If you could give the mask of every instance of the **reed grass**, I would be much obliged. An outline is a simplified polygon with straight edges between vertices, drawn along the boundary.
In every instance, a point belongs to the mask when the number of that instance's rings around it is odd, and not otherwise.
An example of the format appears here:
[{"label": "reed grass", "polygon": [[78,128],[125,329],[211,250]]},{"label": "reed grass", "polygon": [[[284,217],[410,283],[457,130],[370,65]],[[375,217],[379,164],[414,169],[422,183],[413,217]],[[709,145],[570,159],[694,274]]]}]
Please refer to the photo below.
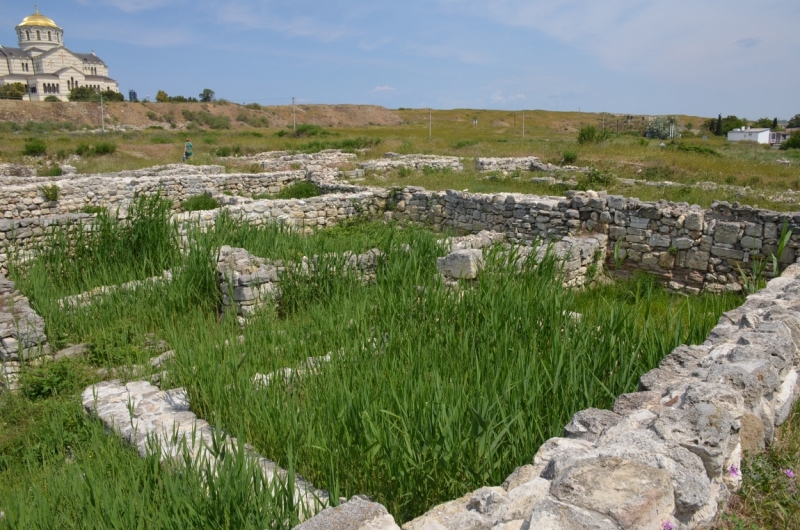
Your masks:
[{"label": "reed grass", "polygon": [[[527,463],[543,440],[558,434],[574,412],[587,407],[609,407],[617,394],[635,390],[638,378],[680,343],[702,341],[721,313],[739,303],[739,298],[708,296],[690,298],[673,296],[647,276],[578,292],[563,288],[558,263],[551,256],[541,263],[525,262],[520,270],[498,253],[488,252],[488,266],[477,282],[450,291],[437,279],[436,258],[446,253],[435,235],[425,230],[372,223],[353,223],[305,237],[274,226],[253,228],[225,216],[208,233],[190,233],[191,249],[180,255],[164,224],[152,231],[155,248],[163,243],[177,276],[170,284],[150,284],[134,291],[117,291],[90,304],[63,311],[56,298],[113,277],[129,279],[144,272],[129,254],[112,273],[104,261],[83,258],[85,279],[69,273],[69,249],[63,245],[11,270],[19,285],[45,319],[51,343],[90,341],[93,351],[76,372],[91,379],[96,366],[147,363],[146,335],[165,339],[176,352],[164,387],[186,386],[195,412],[284,466],[292,465],[317,487],[328,489],[334,497],[364,493],[385,504],[398,521],[406,521],[435,505],[487,484],[499,484],[515,467]],[[300,255],[316,256],[313,275],[301,274],[289,266],[283,279],[279,312],[266,307],[241,330],[232,314],[217,318],[216,250],[222,243],[242,246],[262,257],[297,260]],[[59,489],[48,486],[42,464],[26,470],[28,483],[18,485],[0,472],[8,498],[22,499],[22,491],[36,490],[43,500],[31,506],[54,506],[73,478],[58,478]],[[375,246],[384,252],[373,283],[365,283],[342,265],[342,250],[362,251]],[[330,355],[333,360],[286,382],[277,380],[265,388],[253,384],[253,377],[284,368],[307,368],[306,358]],[[126,493],[131,473],[92,478],[91,487]],[[69,398],[69,389],[47,393],[41,373],[35,395],[46,401]],[[159,496],[179,506],[201,501],[192,490],[181,500],[161,490]],[[109,255],[115,243],[99,237],[90,243],[99,256]],[[101,527],[102,515],[87,513],[88,521]],[[104,462],[117,457],[105,452],[97,457]],[[69,474],[66,463],[54,469]],[[579,321],[570,316],[571,311],[584,315]],[[36,378],[24,376],[28,388]]]}]

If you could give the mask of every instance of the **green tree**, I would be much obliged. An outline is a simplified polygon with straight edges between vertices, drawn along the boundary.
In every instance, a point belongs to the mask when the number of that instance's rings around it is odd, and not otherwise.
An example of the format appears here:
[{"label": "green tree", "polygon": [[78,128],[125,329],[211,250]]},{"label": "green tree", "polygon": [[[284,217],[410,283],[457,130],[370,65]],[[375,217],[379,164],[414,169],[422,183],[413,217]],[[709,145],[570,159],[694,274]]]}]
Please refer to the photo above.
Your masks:
[{"label": "green tree", "polygon": [[795,116],[790,119],[787,125],[787,128],[800,128],[800,114],[796,114]]},{"label": "green tree", "polygon": [[724,135],[723,134],[722,118],[721,114],[719,114],[716,125],[715,131],[715,135],[720,136]]},{"label": "green tree", "polygon": [[214,101],[215,97],[215,92],[208,88],[206,88],[199,94],[199,98],[201,102],[210,102]]},{"label": "green tree", "polygon": [[120,93],[109,89],[102,92],[103,101],[108,102],[119,102],[124,101],[124,96]]},{"label": "green tree", "polygon": [[773,128],[773,120],[768,118],[762,118],[760,119],[754,123],[754,126],[761,128]]},{"label": "green tree", "polygon": [[796,149],[800,149],[800,131],[794,131],[791,135],[780,147],[781,150]]},{"label": "green tree", "polygon": [[647,130],[646,130],[648,137],[660,139],[665,139],[669,138],[670,126],[670,120],[664,116],[658,116],[648,124]]},{"label": "green tree", "polygon": [[99,101],[99,96],[95,90],[89,87],[85,86],[78,86],[71,90],[68,96],[69,101],[92,101],[96,96]]},{"label": "green tree", "polygon": [[778,128],[778,119],[776,116],[773,121],[772,128],[773,129],[777,130]]},{"label": "green tree", "polygon": [[170,99],[168,95],[165,91],[161,90],[159,90],[156,95],[156,101],[159,102],[168,102]]},{"label": "green tree", "polygon": [[22,83],[17,82],[15,83],[7,84],[0,86],[0,99],[17,99],[21,100],[26,93],[26,86]]}]

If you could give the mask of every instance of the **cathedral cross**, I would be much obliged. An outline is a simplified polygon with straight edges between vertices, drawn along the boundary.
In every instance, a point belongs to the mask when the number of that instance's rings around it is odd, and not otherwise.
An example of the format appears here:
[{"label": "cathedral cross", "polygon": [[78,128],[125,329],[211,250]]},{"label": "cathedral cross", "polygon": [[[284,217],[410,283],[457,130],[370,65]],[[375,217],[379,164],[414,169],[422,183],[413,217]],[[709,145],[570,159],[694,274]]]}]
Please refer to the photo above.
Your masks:
[{"label": "cathedral cross", "polygon": [[65,53],[62,51],[61,50],[60,57],[61,57],[62,67],[65,63]]}]

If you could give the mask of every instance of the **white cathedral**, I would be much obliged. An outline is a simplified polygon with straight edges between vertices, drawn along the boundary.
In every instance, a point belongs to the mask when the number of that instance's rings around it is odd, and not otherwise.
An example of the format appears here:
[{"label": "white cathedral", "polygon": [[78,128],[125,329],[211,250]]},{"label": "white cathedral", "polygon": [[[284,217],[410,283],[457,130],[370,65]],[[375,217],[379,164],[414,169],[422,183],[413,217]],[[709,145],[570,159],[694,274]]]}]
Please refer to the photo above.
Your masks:
[{"label": "white cathedral", "polygon": [[119,86],[115,80],[108,77],[108,66],[93,52],[89,54],[74,53],[65,47],[63,41],[63,30],[53,20],[40,14],[37,7],[36,12],[24,19],[16,28],[19,46],[15,48],[0,46],[0,86],[6,84],[21,83],[26,86],[26,94],[23,99],[34,101],[42,101],[49,96],[53,96],[63,101],[67,101],[70,90],[75,87],[88,86],[99,92],[109,90],[119,92]]}]

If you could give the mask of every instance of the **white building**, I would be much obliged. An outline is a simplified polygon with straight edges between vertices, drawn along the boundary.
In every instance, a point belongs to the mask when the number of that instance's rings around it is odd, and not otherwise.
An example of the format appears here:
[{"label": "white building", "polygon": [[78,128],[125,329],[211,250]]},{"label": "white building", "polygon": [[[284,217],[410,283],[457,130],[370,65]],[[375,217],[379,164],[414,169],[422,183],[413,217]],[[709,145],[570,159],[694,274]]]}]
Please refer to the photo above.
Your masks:
[{"label": "white building", "polygon": [[728,132],[727,139],[732,142],[745,141],[750,141],[762,144],[770,144],[770,128],[758,128],[756,129],[748,127],[742,127],[737,129],[734,129]]},{"label": "white building", "polygon": [[87,86],[99,91],[111,90],[119,93],[119,87],[116,81],[108,77],[108,67],[94,52],[87,54],[76,53],[65,48],[63,40],[63,30],[52,20],[40,14],[37,7],[36,13],[25,18],[16,28],[19,46],[15,48],[0,46],[0,85],[18,83],[25,84],[27,92],[25,100],[40,101],[51,95],[61,100],[66,101],[72,87]]}]

